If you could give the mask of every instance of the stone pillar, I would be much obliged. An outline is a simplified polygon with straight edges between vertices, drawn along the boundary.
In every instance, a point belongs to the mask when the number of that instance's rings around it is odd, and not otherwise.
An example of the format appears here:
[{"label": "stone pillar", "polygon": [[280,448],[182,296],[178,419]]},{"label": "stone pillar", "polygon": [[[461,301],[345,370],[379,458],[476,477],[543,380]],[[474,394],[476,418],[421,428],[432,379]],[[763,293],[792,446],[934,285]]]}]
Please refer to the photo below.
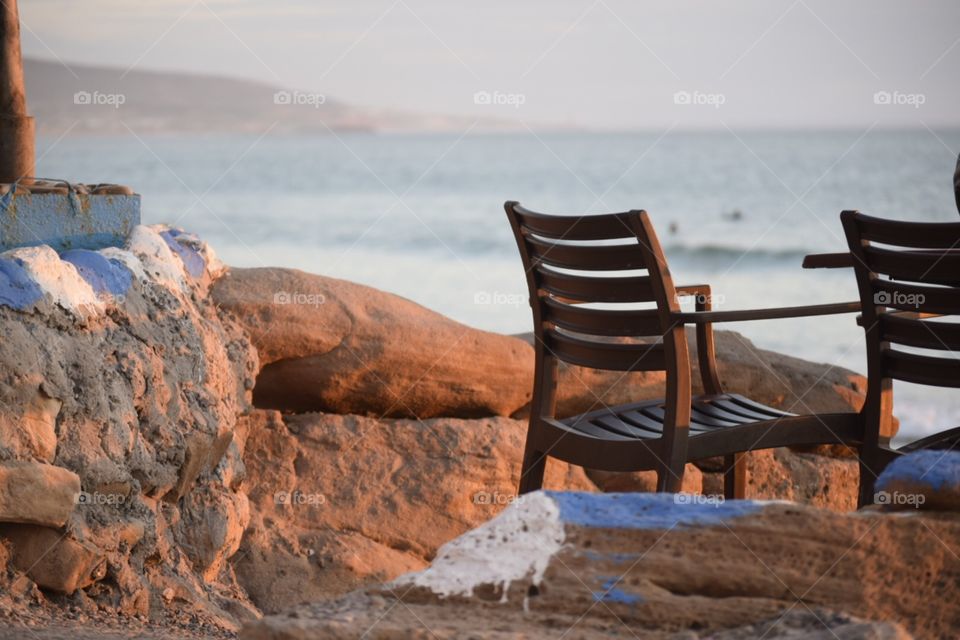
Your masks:
[{"label": "stone pillar", "polygon": [[35,175],[35,141],[34,120],[27,115],[26,100],[21,54],[19,17],[16,0],[3,0],[0,4],[0,183],[8,183],[22,177]]}]

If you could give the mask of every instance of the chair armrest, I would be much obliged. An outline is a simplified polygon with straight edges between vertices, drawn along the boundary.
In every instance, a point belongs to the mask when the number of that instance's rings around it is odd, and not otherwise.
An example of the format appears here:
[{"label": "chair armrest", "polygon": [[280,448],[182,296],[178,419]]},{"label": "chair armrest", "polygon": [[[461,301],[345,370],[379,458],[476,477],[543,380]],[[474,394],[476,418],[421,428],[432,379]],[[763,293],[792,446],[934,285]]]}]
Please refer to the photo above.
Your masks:
[{"label": "chair armrest", "polygon": [[808,269],[825,268],[848,268],[854,266],[854,260],[852,254],[847,252],[843,253],[837,253],[815,254],[805,256],[802,263],[802,268]]},{"label": "chair armrest", "polygon": [[858,312],[862,309],[859,301],[804,306],[746,310],[712,311],[677,312],[670,315],[673,320],[687,324],[695,324],[721,322],[737,322],[776,319],[784,319]]},{"label": "chair armrest", "polygon": [[[701,322],[696,324],[696,339],[698,363],[705,394],[717,394],[722,393],[722,388],[717,370],[713,329],[711,322]],[[697,313],[709,313],[712,308],[711,290],[710,285],[705,284],[676,286],[677,296],[695,296],[695,308]]]}]

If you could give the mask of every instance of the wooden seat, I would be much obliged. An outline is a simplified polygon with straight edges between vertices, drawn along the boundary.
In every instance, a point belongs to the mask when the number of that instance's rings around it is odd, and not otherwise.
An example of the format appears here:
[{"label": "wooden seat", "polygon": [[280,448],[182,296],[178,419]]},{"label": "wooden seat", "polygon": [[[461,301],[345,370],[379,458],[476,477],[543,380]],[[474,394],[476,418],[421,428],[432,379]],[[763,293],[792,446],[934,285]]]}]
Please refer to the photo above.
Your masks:
[{"label": "wooden seat", "polygon": [[[642,210],[590,216],[554,216],[533,212],[512,201],[504,205],[524,264],[534,319],[536,363],[532,405],[519,490],[523,493],[540,488],[548,456],[586,467],[611,471],[657,470],[660,491],[678,491],[687,461],[721,455],[726,459],[725,486],[726,497],[743,497],[747,477],[741,454],[750,450],[781,446],[841,443],[859,445],[861,428],[857,413],[793,415],[722,390],[716,367],[712,323],[797,317],[859,311],[859,302],[745,311],[712,311],[709,285],[675,286],[648,215]],[[583,367],[621,371],[666,371],[666,396],[661,400],[630,403],[563,419],[555,417],[557,370],[559,361]],[[705,395],[692,397],[691,367],[684,326],[695,325],[699,366]],[[695,311],[681,310],[680,299],[694,297]]]}]

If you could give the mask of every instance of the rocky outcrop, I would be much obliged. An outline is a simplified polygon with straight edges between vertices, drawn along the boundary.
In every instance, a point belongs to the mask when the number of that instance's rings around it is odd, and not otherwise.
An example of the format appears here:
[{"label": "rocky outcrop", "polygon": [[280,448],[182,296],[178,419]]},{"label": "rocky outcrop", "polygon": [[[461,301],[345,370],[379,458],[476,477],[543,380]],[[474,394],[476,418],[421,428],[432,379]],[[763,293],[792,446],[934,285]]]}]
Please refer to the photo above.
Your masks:
[{"label": "rocky outcrop", "polygon": [[405,299],[364,286],[289,269],[265,268],[261,269],[234,269],[212,288],[213,301],[243,324],[258,350],[263,367],[256,384],[255,401],[258,407],[298,412],[319,411],[347,414],[368,414],[387,417],[417,417],[510,415],[529,401],[532,364],[530,347],[515,339],[470,328]]},{"label": "rocky outcrop", "polygon": [[322,637],[548,638],[572,631],[580,638],[748,638],[758,630],[778,632],[773,637],[905,638],[949,637],[960,624],[960,584],[941,578],[960,572],[960,559],[941,542],[960,537],[960,515],[933,518],[889,516],[878,512],[844,515],[793,504],[742,501],[685,503],[671,495],[547,493],[532,494],[484,525],[443,546],[429,569],[336,601],[313,605],[247,625],[240,637],[246,640],[289,640]]},{"label": "rocky outcrop", "polygon": [[[223,479],[231,473],[230,451],[237,415],[247,410],[257,365],[256,354],[239,326],[220,318],[206,297],[209,284],[223,269],[209,248],[191,235],[164,227],[136,227],[126,248],[67,252],[61,256],[45,246],[0,253],[0,458],[0,521],[12,564],[45,590],[70,594],[80,589],[99,606],[123,613],[147,615],[163,607],[162,593],[174,582],[182,596],[175,605],[235,628],[237,621],[212,594],[234,588],[232,575],[224,569],[227,557],[237,548],[246,521],[245,498]],[[242,606],[246,596],[234,589]]]},{"label": "rocky outcrop", "polygon": [[[244,486],[254,511],[253,522],[232,565],[244,587],[261,609],[272,611],[312,598],[341,594],[360,585],[393,578],[400,573],[425,566],[440,545],[489,519],[515,500],[526,424],[509,418],[405,420],[387,420],[328,414],[305,414],[282,418],[278,413],[262,411],[250,418],[244,456],[246,475]],[[547,487],[594,490],[582,470],[559,462],[549,465]]]}]

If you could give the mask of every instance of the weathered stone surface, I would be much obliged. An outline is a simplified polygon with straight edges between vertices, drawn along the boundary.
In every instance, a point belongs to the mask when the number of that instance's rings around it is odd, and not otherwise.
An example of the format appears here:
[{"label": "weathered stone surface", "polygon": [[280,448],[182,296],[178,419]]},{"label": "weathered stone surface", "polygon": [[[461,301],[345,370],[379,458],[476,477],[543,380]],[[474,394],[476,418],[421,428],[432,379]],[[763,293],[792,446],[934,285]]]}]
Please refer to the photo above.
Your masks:
[{"label": "weathered stone surface", "polygon": [[[506,418],[480,419],[385,420],[327,414],[288,415],[285,422],[274,412],[260,412],[251,418],[244,456],[247,475],[244,484],[256,515],[232,566],[259,606],[270,611],[312,594],[338,595],[361,584],[392,578],[399,572],[423,566],[440,545],[495,515],[515,499],[526,423]],[[594,490],[582,470],[558,462],[549,464],[546,486]],[[267,586],[286,584],[278,599]]]},{"label": "weathered stone surface", "polygon": [[572,633],[581,638],[751,638],[770,630],[768,637],[810,638],[829,630],[841,638],[951,637],[960,622],[960,583],[943,577],[960,572],[960,559],[939,541],[959,539],[960,515],[906,518],[877,512],[845,515],[792,504],[741,501],[677,505],[670,495],[540,493],[510,507],[495,519],[442,547],[429,569],[339,600],[313,605],[247,625],[240,637],[245,640],[367,637],[372,638],[547,638]]},{"label": "weathered stone surface", "polygon": [[[776,499],[789,500],[839,512],[848,512],[856,509],[859,478],[858,462],[854,459],[795,452],[786,448],[756,451],[747,454],[747,465],[748,473],[746,497],[754,499]],[[702,493],[709,495],[723,495],[723,483],[722,472],[705,471],[702,478],[703,484]]]},{"label": "weathered stone surface", "polygon": [[[73,251],[61,256],[49,249],[0,255],[0,465],[51,461],[72,478],[71,492],[52,489],[32,480],[28,489],[38,496],[29,503],[34,510],[57,498],[60,511],[55,518],[28,520],[65,528],[57,553],[45,558],[37,582],[49,588],[67,591],[84,583],[88,567],[84,550],[95,549],[98,558],[106,558],[108,579],[85,591],[97,606],[132,614],[163,616],[163,600],[158,596],[170,582],[185,586],[175,607],[237,626],[210,592],[227,593],[241,604],[239,610],[250,604],[228,571],[222,571],[226,557],[236,549],[244,523],[243,497],[226,481],[219,464],[231,446],[236,416],[248,408],[257,367],[256,353],[239,326],[218,313],[206,296],[210,280],[223,269],[210,249],[196,239],[171,228],[137,227],[125,249]],[[34,547],[11,544],[18,557],[28,557]],[[188,533],[182,525],[186,521],[200,524]],[[44,564],[58,554],[68,561]],[[0,495],[10,483],[0,482]]]},{"label": "weathered stone surface", "polygon": [[907,454],[894,460],[881,474],[875,484],[876,493],[875,502],[889,509],[920,509],[960,511],[960,452],[952,451],[924,450]]},{"label": "weathered stone surface", "polygon": [[0,463],[0,522],[24,523],[60,527],[64,525],[75,507],[77,498],[80,493],[80,478],[68,469],[43,463],[8,461]]},{"label": "weathered stone surface", "polygon": [[261,407],[299,412],[322,411],[396,417],[410,417],[511,415],[529,401],[533,362],[531,348],[518,339],[469,328],[405,299],[364,286],[289,269],[233,269],[212,288],[213,301],[236,317],[251,336],[264,366],[258,378],[254,401]]},{"label": "weathered stone surface", "polygon": [[[619,473],[588,469],[586,473],[602,492],[656,492],[657,476],[655,471],[644,471],[628,473]],[[693,464],[686,464],[681,491],[685,493],[699,494],[704,492],[704,477],[700,469]],[[722,483],[719,491],[714,493],[722,495]]]},{"label": "weathered stone surface", "polygon": [[55,459],[57,442],[56,429],[56,419],[62,403],[58,400],[47,397],[40,387],[40,380],[37,378],[35,386],[24,384],[17,389],[17,406],[22,407],[22,414],[15,415],[7,411],[0,412],[0,458],[14,458],[24,460],[34,459],[51,463]]},{"label": "weathered stone surface", "polygon": [[32,525],[0,525],[0,535],[12,543],[14,565],[24,572],[40,587],[68,594],[102,579],[106,574],[106,558],[102,551],[90,544],[78,541],[65,532],[47,527]]}]

